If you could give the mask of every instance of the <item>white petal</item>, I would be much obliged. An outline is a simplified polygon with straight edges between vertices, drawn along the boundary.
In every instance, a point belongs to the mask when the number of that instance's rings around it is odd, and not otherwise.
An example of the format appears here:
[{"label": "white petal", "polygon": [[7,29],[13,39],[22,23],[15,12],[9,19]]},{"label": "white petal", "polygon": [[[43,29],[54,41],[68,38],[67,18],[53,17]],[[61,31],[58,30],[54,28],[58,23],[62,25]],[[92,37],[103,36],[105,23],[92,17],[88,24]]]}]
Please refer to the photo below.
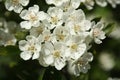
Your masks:
[{"label": "white petal", "polygon": [[55,65],[54,63],[56,69],[59,70],[61,70],[65,65],[66,64],[64,60],[60,59],[56,59],[55,61]]},{"label": "white petal", "polygon": [[20,50],[24,51],[27,50],[27,45],[28,47],[27,42],[28,41],[22,40],[20,41],[19,42],[19,46]]},{"label": "white petal", "polygon": [[39,11],[41,12],[37,13],[37,15],[39,19],[39,20],[43,20],[46,19],[47,15],[47,13],[46,15],[43,11]]},{"label": "white petal", "polygon": [[29,2],[29,0],[20,0],[20,2],[23,6],[27,6]]},{"label": "white petal", "polygon": [[37,53],[34,53],[32,59],[36,59],[39,58],[40,53],[39,52],[35,52]]},{"label": "white petal", "polygon": [[23,8],[20,4],[14,7],[14,11],[17,13],[20,13],[22,10]]},{"label": "white petal", "polygon": [[40,65],[45,66],[43,67],[48,67],[49,65],[45,63],[43,59],[43,55],[41,53],[39,58],[38,58]]},{"label": "white petal", "polygon": [[45,48],[49,49],[51,51],[55,50],[54,49],[53,45],[51,45],[53,44],[49,42],[45,42]]},{"label": "white petal", "polygon": [[71,0],[72,6],[72,7],[76,8],[75,9],[79,7],[80,3],[80,0]]},{"label": "white petal", "polygon": [[52,4],[53,2],[53,0],[46,0],[47,5],[48,4]]},{"label": "white petal", "polygon": [[32,24],[33,27],[38,27],[40,24],[40,22],[38,21],[34,21]]},{"label": "white petal", "polygon": [[104,7],[108,4],[107,3],[106,0],[96,0],[96,3],[101,6]]},{"label": "white petal", "polygon": [[39,6],[37,5],[32,6],[34,7],[29,7],[29,9],[27,10],[35,12],[36,14],[39,10]]},{"label": "white petal", "polygon": [[53,64],[54,60],[53,56],[51,55],[49,55],[45,57],[44,58],[45,63],[49,65]]},{"label": "white petal", "polygon": [[21,18],[27,20],[29,20],[28,13],[28,11],[27,10],[23,10],[20,15]]},{"label": "white petal", "polygon": [[22,52],[20,55],[21,58],[25,60],[29,60],[32,56],[32,53],[25,51],[27,52]]},{"label": "white petal", "polygon": [[30,29],[31,29],[31,23],[27,21],[22,21],[20,24],[21,28]]},{"label": "white petal", "polygon": [[97,38],[94,39],[95,43],[100,44],[103,42],[99,39]]},{"label": "white petal", "polygon": [[9,9],[7,10],[12,11],[14,8],[13,4],[9,1],[11,0],[6,0],[5,5],[6,9]]}]

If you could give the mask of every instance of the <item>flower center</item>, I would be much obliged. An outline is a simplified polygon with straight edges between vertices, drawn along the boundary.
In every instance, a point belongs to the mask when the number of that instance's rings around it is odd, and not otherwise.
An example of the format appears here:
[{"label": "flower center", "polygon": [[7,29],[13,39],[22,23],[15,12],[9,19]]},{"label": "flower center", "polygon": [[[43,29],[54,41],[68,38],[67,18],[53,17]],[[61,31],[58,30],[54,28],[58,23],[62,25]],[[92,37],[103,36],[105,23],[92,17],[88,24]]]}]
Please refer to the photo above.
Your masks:
[{"label": "flower center", "polygon": [[80,26],[79,25],[75,25],[74,28],[75,33],[76,32],[80,31]]},{"label": "flower center", "polygon": [[63,41],[65,37],[65,35],[60,34],[57,35],[60,41],[61,39]]},{"label": "flower center", "polygon": [[35,46],[34,47],[33,45],[29,47],[28,50],[29,52],[30,50],[33,54],[36,49]]},{"label": "flower center", "polygon": [[37,19],[37,15],[36,17],[35,15],[31,13],[29,16],[31,21],[33,21],[31,22],[37,21],[38,17]]},{"label": "flower center", "polygon": [[93,36],[96,37],[100,34],[100,30],[97,28],[93,30]]},{"label": "flower center", "polygon": [[19,3],[19,0],[12,0],[12,2],[15,6],[16,5]]},{"label": "flower center", "polygon": [[45,41],[48,41],[50,39],[50,35],[46,35],[44,38]]},{"label": "flower center", "polygon": [[51,17],[51,22],[55,24],[57,24],[58,20],[59,19],[55,16],[56,17]]},{"label": "flower center", "polygon": [[56,58],[59,58],[60,56],[60,51],[56,50],[53,52],[53,56]]},{"label": "flower center", "polygon": [[6,45],[14,45],[12,44],[16,43],[11,40],[10,40],[6,42]]},{"label": "flower center", "polygon": [[40,28],[36,30],[38,34],[42,34],[43,30],[43,28],[41,26]]},{"label": "flower center", "polygon": [[70,47],[72,51],[76,51],[78,46],[77,44],[73,43]]}]

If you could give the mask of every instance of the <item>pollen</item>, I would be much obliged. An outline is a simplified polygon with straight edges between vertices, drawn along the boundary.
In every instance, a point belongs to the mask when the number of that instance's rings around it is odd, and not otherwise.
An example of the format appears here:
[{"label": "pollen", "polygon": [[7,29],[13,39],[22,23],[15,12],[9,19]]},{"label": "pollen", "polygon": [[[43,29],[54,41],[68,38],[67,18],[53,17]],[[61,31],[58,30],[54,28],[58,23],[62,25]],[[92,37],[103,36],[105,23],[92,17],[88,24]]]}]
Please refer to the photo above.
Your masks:
[{"label": "pollen", "polygon": [[65,35],[59,34],[61,35],[57,35],[59,39],[63,41],[65,37]]},{"label": "pollen", "polygon": [[12,0],[12,2],[15,6],[16,5],[19,3],[19,0]]},{"label": "pollen", "polygon": [[73,43],[70,47],[72,51],[76,51],[78,46],[77,44]]},{"label": "pollen", "polygon": [[75,33],[76,32],[80,31],[80,26],[79,25],[75,25],[74,28]]},{"label": "pollen", "polygon": [[100,30],[97,28],[93,30],[93,36],[96,37],[100,34]]},{"label": "pollen", "polygon": [[30,46],[28,49],[28,51],[34,52],[36,50],[35,46]]},{"label": "pollen", "polygon": [[59,58],[60,56],[60,51],[57,50],[53,52],[53,56],[56,58]]}]

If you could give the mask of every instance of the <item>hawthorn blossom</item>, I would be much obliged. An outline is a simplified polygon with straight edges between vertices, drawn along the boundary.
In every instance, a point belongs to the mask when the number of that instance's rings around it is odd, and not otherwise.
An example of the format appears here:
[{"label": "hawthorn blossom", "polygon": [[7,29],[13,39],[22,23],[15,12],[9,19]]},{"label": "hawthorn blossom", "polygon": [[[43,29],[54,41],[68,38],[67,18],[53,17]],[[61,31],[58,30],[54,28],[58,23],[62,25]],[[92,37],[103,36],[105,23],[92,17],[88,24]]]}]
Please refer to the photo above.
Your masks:
[{"label": "hawthorn blossom", "polygon": [[58,42],[53,44],[50,42],[45,42],[44,46],[43,50],[44,48],[44,60],[46,64],[53,66],[56,66],[54,67],[58,70],[61,70],[66,64],[66,60],[64,56],[64,52],[65,48],[63,43]]},{"label": "hawthorn blossom", "polygon": [[96,3],[102,7],[108,6],[107,5],[107,1],[105,0],[96,0]]},{"label": "hawthorn blossom", "polygon": [[67,0],[46,0],[46,3],[49,4],[54,4],[55,6],[59,6],[63,4],[63,3],[69,1]]},{"label": "hawthorn blossom", "polygon": [[65,26],[59,26],[55,28],[53,34],[55,37],[56,41],[62,42],[66,42],[68,40],[69,36],[70,35],[67,27]]},{"label": "hawthorn blossom", "polygon": [[29,2],[29,0],[6,0],[5,3],[6,10],[7,9],[10,11],[14,10],[14,12],[19,13],[20,13],[23,8],[23,6],[27,6]]},{"label": "hawthorn blossom", "polygon": [[14,36],[14,35],[7,33],[1,30],[0,31],[0,46],[4,45],[5,46],[11,45],[15,45],[17,41],[17,40]]},{"label": "hawthorn blossom", "polygon": [[93,38],[95,42],[95,43],[99,44],[103,42],[101,40],[105,39],[106,38],[105,33],[102,29],[103,29],[104,25],[102,22],[98,22],[97,24],[93,25],[91,31],[90,32],[90,36],[93,37]]},{"label": "hawthorn blossom", "polygon": [[54,39],[52,34],[49,29],[45,30],[44,30],[42,34],[43,35],[39,35],[42,37],[42,41],[44,42],[48,41],[52,41]]},{"label": "hawthorn blossom", "polygon": [[38,27],[40,24],[40,20],[44,20],[46,18],[46,14],[42,11],[39,11],[39,6],[37,5],[32,6],[34,7],[29,7],[29,9],[27,10],[23,10],[20,15],[21,18],[25,20],[26,21],[22,21],[21,24],[20,22],[21,28],[30,29],[32,28],[30,27]]},{"label": "hawthorn blossom", "polygon": [[94,0],[82,0],[81,2],[85,5],[88,10],[94,9],[93,8],[94,4],[95,4]]},{"label": "hawthorn blossom", "polygon": [[0,34],[1,32],[0,37],[0,45],[8,46],[9,45],[15,45],[17,41],[16,37],[15,36],[16,32],[20,31],[21,30],[18,24],[12,21],[6,22],[6,20],[2,18],[0,18]]},{"label": "hawthorn blossom", "polygon": [[89,61],[90,63],[93,59],[93,55],[90,53],[86,53],[82,55],[78,60],[74,61],[71,62],[71,60],[68,65],[68,69],[69,73],[73,74],[77,76],[81,75],[80,74],[80,72],[87,73],[88,69],[90,69]]},{"label": "hawthorn blossom", "polygon": [[113,69],[115,65],[115,61],[113,57],[114,56],[110,54],[112,53],[105,52],[101,52],[103,53],[100,53],[99,60],[100,66],[103,70],[108,71],[112,70]]},{"label": "hawthorn blossom", "polygon": [[22,52],[21,51],[20,57],[25,60],[29,60],[30,58],[35,59],[39,58],[40,53],[41,49],[41,43],[40,39],[37,38],[33,36],[28,36],[27,35],[26,40],[23,40],[19,41],[19,47]]},{"label": "hawthorn blossom", "polygon": [[108,2],[114,9],[118,3],[119,4],[120,4],[120,0],[96,0],[96,2],[99,6],[103,7],[107,6]]},{"label": "hawthorn blossom", "polygon": [[69,41],[68,41],[65,43],[67,47],[65,50],[65,55],[68,59],[69,60],[74,59],[72,60],[76,60],[84,54],[86,50],[86,44],[84,43],[83,42],[82,38],[84,37],[76,36],[71,36],[73,37],[69,37]]},{"label": "hawthorn blossom", "polygon": [[39,23],[41,24],[37,27],[34,27],[30,29],[30,35],[32,35],[36,37],[37,37],[42,34],[45,29],[46,31],[46,28],[44,24],[43,23]]},{"label": "hawthorn blossom", "polygon": [[109,76],[107,80],[120,80],[120,78],[115,77],[115,78],[110,77]]},{"label": "hawthorn blossom", "polygon": [[58,26],[62,25],[63,21],[62,19],[63,17],[63,10],[59,8],[55,7],[49,7],[48,12],[47,10],[48,16],[45,18],[47,19],[43,21],[45,25],[46,26],[50,29],[52,29]]},{"label": "hawthorn blossom", "polygon": [[65,14],[64,18],[65,17],[66,18],[65,21],[66,23],[70,22],[74,22],[77,23],[81,22],[85,20],[85,15],[83,11],[84,10],[79,9],[78,10],[74,10],[69,14]]},{"label": "hawthorn blossom", "polygon": [[119,4],[120,4],[120,0],[107,0],[109,4],[111,4],[114,9],[118,3]]},{"label": "hawthorn blossom", "polygon": [[87,20],[84,20],[78,23],[79,22],[68,22],[66,25],[68,28],[71,35],[79,35],[86,34],[87,36],[87,32],[91,27],[91,22]]}]

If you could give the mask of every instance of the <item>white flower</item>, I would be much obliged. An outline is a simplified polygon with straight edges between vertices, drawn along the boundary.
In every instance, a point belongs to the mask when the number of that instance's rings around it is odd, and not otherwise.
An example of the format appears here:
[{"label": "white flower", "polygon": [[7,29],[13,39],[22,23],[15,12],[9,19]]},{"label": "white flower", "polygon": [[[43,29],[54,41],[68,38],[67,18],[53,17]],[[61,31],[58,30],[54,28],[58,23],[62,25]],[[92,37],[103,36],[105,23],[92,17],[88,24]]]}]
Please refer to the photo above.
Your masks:
[{"label": "white flower", "polygon": [[23,10],[20,15],[21,18],[27,21],[23,21],[20,23],[21,27],[21,28],[30,29],[31,29],[32,25],[34,27],[38,27],[40,24],[40,20],[44,20],[46,18],[46,14],[42,11],[39,11],[39,6],[37,5],[32,6],[34,7],[29,7],[29,9],[27,10]]},{"label": "white flower", "polygon": [[11,45],[15,45],[17,40],[14,36],[13,34],[7,33],[1,30],[0,31],[0,46],[4,45],[5,46]]},{"label": "white flower", "polygon": [[69,41],[68,41],[65,43],[67,47],[65,51],[65,55],[68,59],[69,60],[76,60],[84,54],[86,50],[86,44],[84,43],[83,42],[84,39],[81,39],[84,37],[76,36],[71,36],[73,37],[69,37]]},{"label": "white flower", "polygon": [[30,35],[32,35],[36,37],[37,37],[42,34],[45,29],[46,31],[46,28],[44,24],[43,23],[39,23],[41,24],[37,27],[34,27],[30,29]]},{"label": "white flower", "polygon": [[70,61],[68,65],[68,72],[71,74],[75,74],[73,75],[79,76],[80,74],[80,72],[87,73],[88,69],[90,69],[89,61],[90,63],[93,59],[93,55],[90,53],[85,53],[85,55],[84,53],[82,57],[81,57],[76,61],[71,61],[73,62]]},{"label": "white flower", "polygon": [[40,64],[41,65],[45,67],[48,67],[49,65],[50,64],[46,64],[44,60],[44,56],[45,58],[43,47],[41,49],[40,55],[38,59],[38,60]]},{"label": "white flower", "polygon": [[115,78],[110,77],[106,80],[120,80],[120,78],[115,77]]},{"label": "white flower", "polygon": [[72,11],[73,9],[77,9],[79,6],[81,1],[79,0],[70,0],[64,3],[60,6],[59,7],[65,12],[70,11],[68,10]]},{"label": "white flower", "polygon": [[39,35],[43,38],[42,39],[43,42],[48,41],[52,41],[54,39],[52,34],[51,34],[50,30],[47,29],[43,31],[42,35]]},{"label": "white flower", "polygon": [[66,28],[67,26],[71,35],[81,35],[86,34],[87,36],[87,32],[91,27],[91,22],[87,20],[84,20],[78,23],[79,22],[69,22],[66,24]]},{"label": "white flower", "polygon": [[[17,41],[16,37],[15,39],[15,34],[16,32],[20,30],[19,26],[14,22],[10,21],[11,22],[6,22],[4,19],[0,18],[0,33],[1,31],[0,38],[1,36],[0,41],[0,45],[8,46],[9,45],[15,45]],[[19,30],[17,29],[19,28]]]},{"label": "white flower", "polygon": [[29,0],[6,0],[5,3],[6,10],[7,9],[10,11],[14,10],[16,13],[20,13],[23,8],[23,6],[27,6],[29,2]]},{"label": "white flower", "polygon": [[93,37],[95,42],[95,43],[99,44],[103,42],[101,40],[105,39],[106,35],[105,37],[105,32],[102,31],[102,30],[104,26],[105,25],[101,22],[98,22],[97,24],[93,26],[90,32],[91,33],[91,37]]},{"label": "white flower", "polygon": [[63,4],[63,3],[69,1],[67,0],[46,0],[47,4],[54,4],[55,6],[59,6]]},{"label": "white flower", "polygon": [[75,9],[78,8],[81,2],[81,0],[70,0],[71,2],[71,4]]},{"label": "white flower", "polygon": [[62,25],[63,21],[62,19],[63,17],[63,10],[59,9],[61,8],[53,7],[49,7],[48,12],[47,10],[48,15],[46,19],[48,20],[43,22],[45,23],[44,24],[50,29],[53,29],[54,27]]},{"label": "white flower", "polygon": [[104,7],[108,4],[107,3],[106,0],[96,0],[96,3],[101,6]]},{"label": "white flower", "polygon": [[88,10],[94,9],[93,8],[94,4],[94,0],[82,0],[81,2],[86,6]]},{"label": "white flower", "polygon": [[55,43],[53,44],[49,42],[45,42],[44,49],[43,47],[44,51],[44,56],[45,54],[44,59],[45,63],[52,66],[56,66],[54,67],[58,70],[61,70],[66,64],[66,59],[64,57],[64,52],[65,48],[63,44],[61,43]]},{"label": "white flower", "polygon": [[37,38],[36,38],[33,36],[28,36],[27,35],[26,40],[23,40],[19,41],[19,47],[22,52],[21,51],[20,57],[25,60],[29,60],[32,56],[32,59],[36,59],[39,58],[40,53],[41,49],[41,41]]},{"label": "white flower", "polygon": [[69,31],[67,27],[65,26],[59,26],[55,28],[53,33],[54,37],[55,35],[56,41],[65,42],[67,41],[70,34],[69,35]]},{"label": "white flower", "polygon": [[85,16],[84,12],[80,9],[76,10],[74,10],[70,13],[66,14],[66,19],[67,17],[66,22],[74,22],[78,23],[84,21],[85,20]]},{"label": "white flower", "polygon": [[102,52],[99,57],[100,66],[101,66],[104,70],[109,71],[114,68],[115,64],[115,59],[114,61],[113,55],[109,54],[111,53],[106,52]]},{"label": "white flower", "polygon": [[118,3],[119,4],[120,4],[120,0],[107,0],[109,4],[110,3],[111,4],[114,9]]}]

